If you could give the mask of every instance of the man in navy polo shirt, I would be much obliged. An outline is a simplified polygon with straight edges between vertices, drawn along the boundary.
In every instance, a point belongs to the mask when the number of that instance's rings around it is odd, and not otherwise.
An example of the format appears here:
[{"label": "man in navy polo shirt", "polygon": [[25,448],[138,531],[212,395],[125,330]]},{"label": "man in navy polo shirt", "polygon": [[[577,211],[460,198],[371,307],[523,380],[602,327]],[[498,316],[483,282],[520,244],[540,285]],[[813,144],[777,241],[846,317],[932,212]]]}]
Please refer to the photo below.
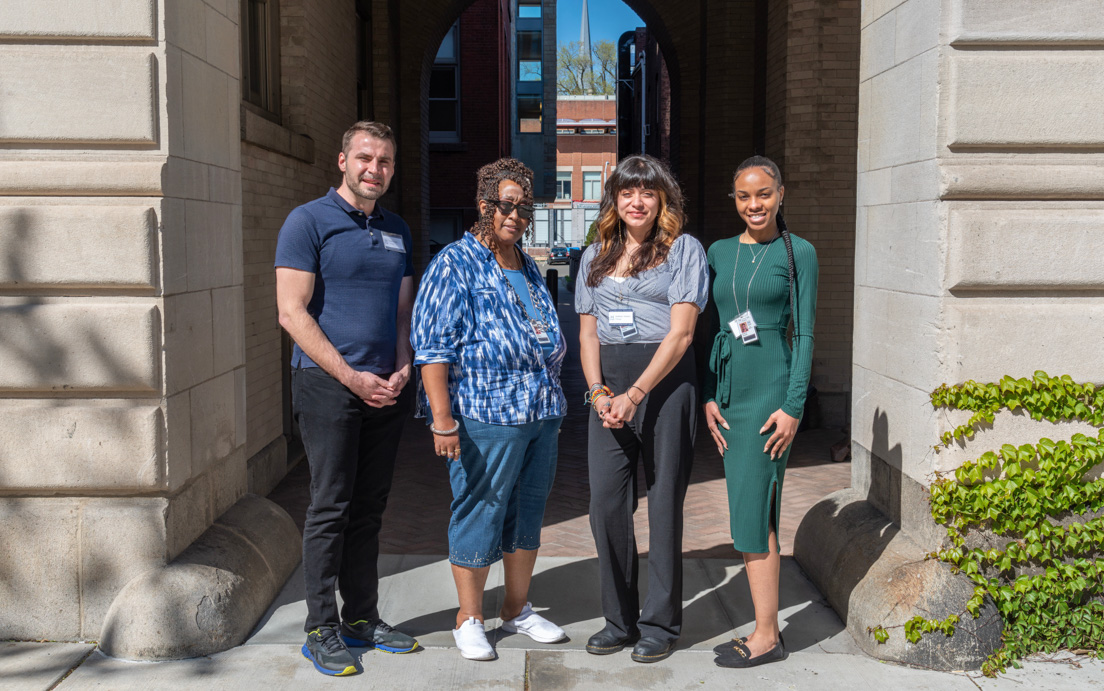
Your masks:
[{"label": "man in navy polo shirt", "polygon": [[[311,473],[311,496],[303,536],[303,563],[308,611],[303,653],[322,674],[341,676],[357,672],[356,659],[346,647],[373,647],[396,653],[413,651],[418,642],[381,621],[378,612],[378,535],[391,484],[399,436],[412,406],[410,319],[414,299],[411,231],[403,220],[375,203],[387,190],[394,171],[396,147],[392,129],[381,123],[360,121],[345,133],[337,164],[344,176],[338,189],[293,210],[280,230],[275,259],[279,321],[295,342],[292,358],[293,413],[299,425]],[[335,590],[339,582],[344,604],[339,615]]]}]

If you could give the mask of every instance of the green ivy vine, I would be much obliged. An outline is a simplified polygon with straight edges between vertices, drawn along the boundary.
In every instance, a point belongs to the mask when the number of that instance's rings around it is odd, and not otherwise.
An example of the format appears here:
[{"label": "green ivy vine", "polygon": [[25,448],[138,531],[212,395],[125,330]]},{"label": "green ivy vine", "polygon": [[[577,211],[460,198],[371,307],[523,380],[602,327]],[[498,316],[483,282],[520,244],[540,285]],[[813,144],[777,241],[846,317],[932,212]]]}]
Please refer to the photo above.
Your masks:
[{"label": "green ivy vine", "polygon": [[[931,484],[930,499],[933,518],[946,527],[950,545],[927,556],[944,562],[973,581],[975,588],[962,613],[977,618],[986,599],[994,604],[1005,622],[1001,646],[983,663],[982,672],[993,677],[1028,654],[1066,649],[1094,656],[1104,652],[1104,560],[1099,560],[1104,546],[1104,479],[1085,479],[1090,470],[1104,462],[1104,429],[1095,437],[1075,433],[1069,441],[1039,440],[1038,444],[1005,445],[998,451],[989,451]],[[1052,377],[1039,370],[1031,379],[1004,377],[997,383],[966,382],[958,385],[942,385],[930,394],[934,407],[972,411],[968,422],[943,434],[936,449],[973,438],[980,426],[991,422],[1001,409],[1022,410],[1038,421],[1083,421],[1100,428],[1104,420],[1104,387],[1074,382],[1070,376]],[[917,616],[902,625],[907,640],[916,644],[924,634],[938,632],[953,636],[960,614],[937,620]],[[1004,547],[969,547],[971,531],[983,531]],[[890,633],[880,625],[869,630],[879,643],[887,642]]]}]

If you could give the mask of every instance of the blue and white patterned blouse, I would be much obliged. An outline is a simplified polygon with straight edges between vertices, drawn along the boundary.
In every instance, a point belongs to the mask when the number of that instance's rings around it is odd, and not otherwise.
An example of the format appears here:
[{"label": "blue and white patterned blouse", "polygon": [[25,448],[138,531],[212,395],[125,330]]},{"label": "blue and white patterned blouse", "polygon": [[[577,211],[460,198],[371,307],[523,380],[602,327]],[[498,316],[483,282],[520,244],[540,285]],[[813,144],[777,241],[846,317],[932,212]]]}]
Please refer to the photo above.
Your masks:
[{"label": "blue and white patterned blouse", "polygon": [[[522,306],[517,303],[491,251],[486,248],[470,232],[441,250],[429,265],[421,281],[412,316],[411,341],[415,354],[414,365],[449,363],[448,382],[452,414],[489,424],[516,425],[565,415],[566,401],[560,385],[560,371],[566,348],[556,315],[556,308],[534,261],[522,252],[524,271],[539,309],[552,317],[548,332],[557,344],[546,359]],[[419,386],[416,416],[423,417],[430,411],[424,389]]]}]

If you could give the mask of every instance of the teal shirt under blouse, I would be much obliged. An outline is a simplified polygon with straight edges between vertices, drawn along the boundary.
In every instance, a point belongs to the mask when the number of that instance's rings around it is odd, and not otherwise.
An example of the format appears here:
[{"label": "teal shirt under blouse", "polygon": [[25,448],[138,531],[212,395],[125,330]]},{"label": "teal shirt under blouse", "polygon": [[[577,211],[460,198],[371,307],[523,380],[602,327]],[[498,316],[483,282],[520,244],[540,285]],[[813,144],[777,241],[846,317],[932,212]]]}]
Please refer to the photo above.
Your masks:
[{"label": "teal shirt under blouse", "polygon": [[[534,307],[526,277],[521,270],[512,270],[502,269],[519,297],[529,318],[538,321],[545,321],[539,311]],[[541,345],[543,356],[547,359],[554,349],[556,344],[557,333],[550,329],[546,332],[549,337],[549,342]]]}]

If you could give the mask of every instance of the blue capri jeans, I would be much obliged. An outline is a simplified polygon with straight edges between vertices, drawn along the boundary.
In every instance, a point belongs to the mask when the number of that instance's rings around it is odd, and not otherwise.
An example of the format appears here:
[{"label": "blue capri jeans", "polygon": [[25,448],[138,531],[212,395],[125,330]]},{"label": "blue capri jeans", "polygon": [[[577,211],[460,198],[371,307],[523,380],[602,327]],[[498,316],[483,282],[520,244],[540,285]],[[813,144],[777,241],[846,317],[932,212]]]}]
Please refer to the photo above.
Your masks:
[{"label": "blue capri jeans", "polygon": [[448,534],[451,564],[476,568],[487,567],[501,559],[503,552],[538,549],[546,502],[554,480],[558,449],[558,434],[562,416],[519,425],[494,425],[460,417],[460,459],[448,463],[453,498]]}]

